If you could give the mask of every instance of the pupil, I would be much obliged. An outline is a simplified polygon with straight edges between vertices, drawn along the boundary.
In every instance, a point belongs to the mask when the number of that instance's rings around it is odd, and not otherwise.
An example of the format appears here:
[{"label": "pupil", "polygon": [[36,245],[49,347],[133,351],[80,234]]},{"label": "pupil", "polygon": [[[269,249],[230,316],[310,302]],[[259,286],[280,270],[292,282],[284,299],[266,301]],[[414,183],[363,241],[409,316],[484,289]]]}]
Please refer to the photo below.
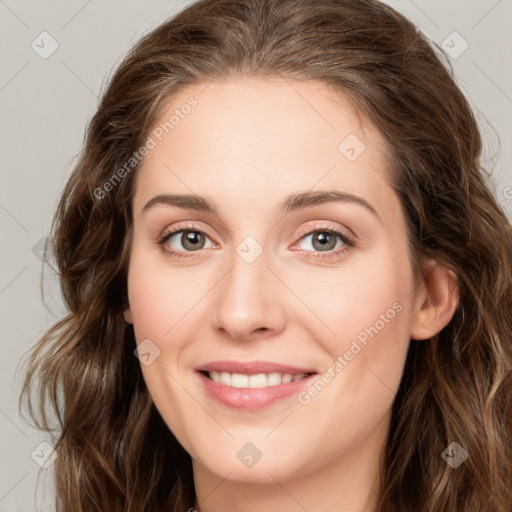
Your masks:
[{"label": "pupil", "polygon": [[201,248],[202,247],[197,247],[197,245],[201,240],[202,234],[192,231],[187,231],[189,232],[184,232],[182,236],[182,243],[184,247],[189,249],[192,250],[196,250]]},{"label": "pupil", "polygon": [[[326,249],[332,249],[335,244],[335,240],[331,233],[319,233],[316,238],[314,237],[313,241],[317,240],[320,244],[320,248]],[[334,245],[333,245],[332,241],[334,240]],[[329,246],[329,242],[331,242],[330,244]],[[331,238],[331,240],[328,239]]]}]

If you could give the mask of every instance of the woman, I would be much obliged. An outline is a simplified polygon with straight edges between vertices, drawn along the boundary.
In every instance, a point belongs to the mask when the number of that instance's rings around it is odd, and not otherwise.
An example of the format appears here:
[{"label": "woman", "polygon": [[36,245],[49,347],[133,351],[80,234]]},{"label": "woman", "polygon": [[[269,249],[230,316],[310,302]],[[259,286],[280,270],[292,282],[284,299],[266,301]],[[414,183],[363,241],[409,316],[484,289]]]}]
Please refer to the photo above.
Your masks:
[{"label": "woman", "polygon": [[[512,368],[512,248],[510,223],[486,185],[486,174],[479,161],[482,142],[470,106],[426,40],[406,18],[375,0],[203,0],[190,6],[143,38],[116,71],[88,128],[86,146],[64,192],[55,217],[53,243],[68,315],[45,334],[31,355],[23,392],[38,428],[57,431],[55,472],[58,510],[186,511],[248,510],[446,511],[510,511],[512,504]],[[41,417],[36,419],[28,395],[41,377]],[[59,424],[53,427],[47,420],[48,404],[58,413]]]}]

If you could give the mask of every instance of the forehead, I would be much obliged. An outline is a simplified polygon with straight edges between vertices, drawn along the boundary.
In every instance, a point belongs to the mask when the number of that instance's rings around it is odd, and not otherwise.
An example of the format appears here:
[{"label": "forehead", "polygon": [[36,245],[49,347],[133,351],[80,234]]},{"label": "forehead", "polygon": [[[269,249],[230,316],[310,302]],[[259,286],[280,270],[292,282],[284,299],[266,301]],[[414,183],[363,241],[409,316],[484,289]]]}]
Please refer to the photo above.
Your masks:
[{"label": "forehead", "polygon": [[[297,190],[320,189],[335,189],[364,196],[376,203],[387,203],[392,192],[386,181],[386,141],[368,119],[364,119],[345,94],[334,91],[321,82],[277,79],[231,79],[185,87],[168,102],[151,130],[156,144],[145,158],[138,172],[134,211],[138,211],[155,194],[168,192],[195,193],[212,197],[216,203],[227,205],[231,202],[242,210],[249,204],[260,207]],[[184,108],[192,97],[196,100],[196,107]]]}]

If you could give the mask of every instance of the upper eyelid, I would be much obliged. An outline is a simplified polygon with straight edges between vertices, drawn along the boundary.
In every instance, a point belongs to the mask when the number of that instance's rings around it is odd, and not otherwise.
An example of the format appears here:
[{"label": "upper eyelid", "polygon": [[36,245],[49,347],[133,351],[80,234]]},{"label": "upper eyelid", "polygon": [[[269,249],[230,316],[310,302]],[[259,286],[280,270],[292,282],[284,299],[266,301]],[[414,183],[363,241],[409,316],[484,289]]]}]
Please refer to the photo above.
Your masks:
[{"label": "upper eyelid", "polygon": [[[353,242],[359,238],[348,228],[341,228],[326,224],[325,221],[314,221],[313,225],[300,230],[294,239],[297,238],[293,243],[294,246],[304,238],[316,232],[320,232],[323,230],[329,231],[331,230],[336,232],[337,236],[343,236]],[[158,238],[160,241],[163,237],[167,240],[181,232],[188,231],[197,231],[202,233],[208,237],[214,244],[218,244],[210,234],[207,229],[206,229],[192,225],[179,225],[171,229],[166,228]],[[345,233],[344,230],[350,231],[350,235]]]},{"label": "upper eyelid", "polygon": [[[315,221],[314,225],[299,231],[299,237],[301,238],[315,232],[320,231],[323,229],[327,231],[332,230],[339,232],[348,238],[356,240],[360,238],[353,232],[353,231],[346,227],[340,228],[342,227],[335,227],[331,225],[325,223],[325,221]],[[344,233],[349,230],[350,234]]]},{"label": "upper eyelid", "polygon": [[[170,228],[166,227],[161,233],[161,234],[157,236],[157,239],[160,239],[165,236],[168,237],[176,235],[178,233],[185,231],[197,231],[202,233],[209,237],[210,239],[214,238],[209,232],[209,230],[202,227],[193,226],[189,225],[179,225],[176,227]],[[191,221],[186,221],[189,222]]]}]

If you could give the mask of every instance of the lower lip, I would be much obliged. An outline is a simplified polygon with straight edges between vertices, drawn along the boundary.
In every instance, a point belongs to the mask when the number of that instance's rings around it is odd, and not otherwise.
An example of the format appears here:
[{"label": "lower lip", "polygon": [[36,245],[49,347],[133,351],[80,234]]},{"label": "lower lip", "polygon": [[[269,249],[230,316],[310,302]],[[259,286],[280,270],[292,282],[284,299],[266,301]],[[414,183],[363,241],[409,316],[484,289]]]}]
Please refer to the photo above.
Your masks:
[{"label": "lower lip", "polygon": [[260,388],[237,388],[213,381],[200,372],[196,373],[202,381],[205,388],[210,396],[219,402],[232,408],[248,410],[256,410],[261,409],[277,401],[288,397],[299,392],[317,374],[313,374],[298,381]]}]

